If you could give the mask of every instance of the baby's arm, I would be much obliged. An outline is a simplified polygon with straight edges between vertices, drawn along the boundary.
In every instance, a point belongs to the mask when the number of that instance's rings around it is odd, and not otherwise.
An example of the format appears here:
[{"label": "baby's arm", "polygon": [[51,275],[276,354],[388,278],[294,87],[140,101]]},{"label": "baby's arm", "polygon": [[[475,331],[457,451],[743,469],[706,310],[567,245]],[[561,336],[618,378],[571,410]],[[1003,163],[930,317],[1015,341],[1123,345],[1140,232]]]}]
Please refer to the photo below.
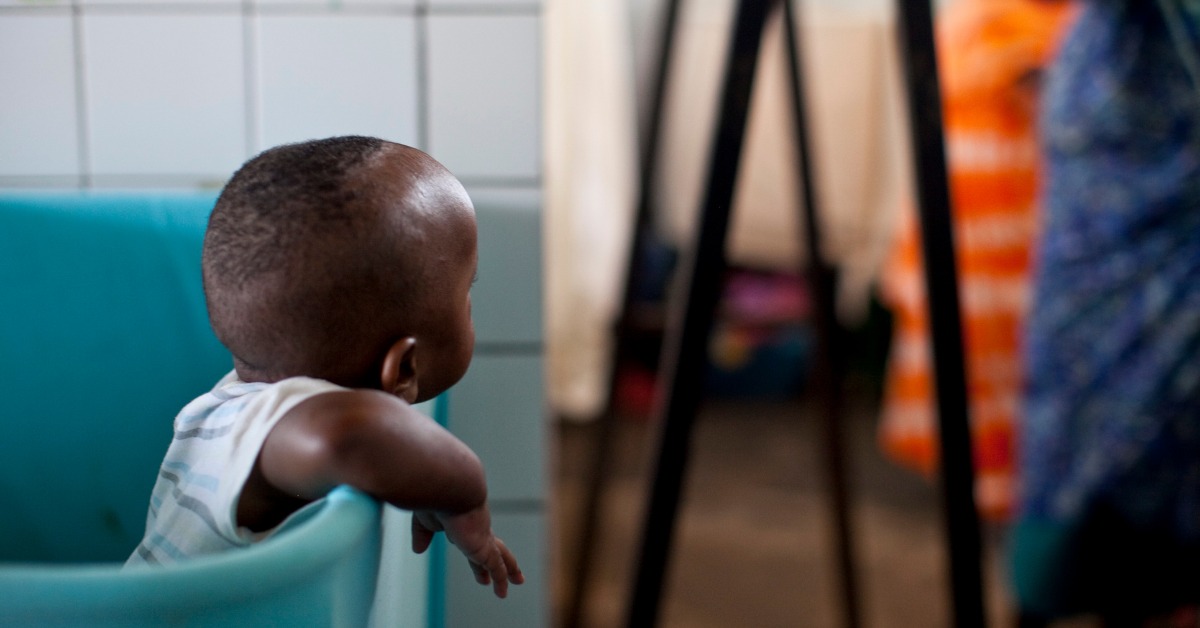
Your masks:
[{"label": "baby's arm", "polygon": [[478,457],[456,437],[400,399],[379,391],[355,390],[319,394],[299,404],[280,419],[266,439],[254,472],[246,483],[238,509],[239,523],[254,528],[257,521],[272,526],[280,511],[292,512],[296,504],[318,499],[337,485],[347,484],[398,507],[414,511],[414,550],[425,551],[434,531],[445,530],[448,539],[466,555],[480,584],[491,583],[497,596],[506,596],[508,582],[523,583],[523,577],[513,555],[492,533],[484,472]]}]

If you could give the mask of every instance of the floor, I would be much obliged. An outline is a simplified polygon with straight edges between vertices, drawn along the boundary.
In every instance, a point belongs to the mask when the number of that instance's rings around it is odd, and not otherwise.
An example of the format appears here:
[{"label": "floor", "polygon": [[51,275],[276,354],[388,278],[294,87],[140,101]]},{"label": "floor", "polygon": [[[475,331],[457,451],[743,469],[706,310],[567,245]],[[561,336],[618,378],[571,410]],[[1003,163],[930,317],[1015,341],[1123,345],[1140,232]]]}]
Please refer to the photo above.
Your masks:
[{"label": "floor", "polygon": [[[708,400],[698,420],[685,498],[668,574],[660,626],[673,628],[784,627],[833,628],[843,626],[825,479],[820,463],[818,418],[802,400],[750,401]],[[850,393],[852,409],[845,421],[862,626],[874,628],[907,627],[937,628],[949,625],[946,560],[937,486],[882,459],[874,445],[874,395]],[[631,586],[651,454],[657,439],[657,426],[645,420],[619,420],[617,455],[608,483],[584,625],[593,628],[623,627],[626,599]],[[564,423],[558,426],[556,505],[557,529],[555,616],[560,618],[575,550],[585,472],[595,427]],[[995,538],[987,538],[985,566],[986,600],[990,627],[1012,625]]]}]

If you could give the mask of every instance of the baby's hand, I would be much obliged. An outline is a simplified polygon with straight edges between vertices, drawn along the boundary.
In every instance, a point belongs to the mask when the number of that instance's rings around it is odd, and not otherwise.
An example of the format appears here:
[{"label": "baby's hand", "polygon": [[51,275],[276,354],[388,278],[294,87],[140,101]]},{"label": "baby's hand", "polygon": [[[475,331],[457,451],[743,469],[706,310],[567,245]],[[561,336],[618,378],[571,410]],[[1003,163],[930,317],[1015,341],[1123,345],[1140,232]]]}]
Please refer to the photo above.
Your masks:
[{"label": "baby's hand", "polygon": [[473,510],[457,515],[431,511],[417,511],[413,513],[412,537],[414,552],[421,553],[427,550],[436,531],[444,531],[448,540],[457,547],[467,558],[477,582],[484,585],[492,584],[495,594],[501,598],[506,597],[509,582],[521,585],[525,580],[514,556],[501,540],[495,537],[491,528],[489,509],[486,504]]}]

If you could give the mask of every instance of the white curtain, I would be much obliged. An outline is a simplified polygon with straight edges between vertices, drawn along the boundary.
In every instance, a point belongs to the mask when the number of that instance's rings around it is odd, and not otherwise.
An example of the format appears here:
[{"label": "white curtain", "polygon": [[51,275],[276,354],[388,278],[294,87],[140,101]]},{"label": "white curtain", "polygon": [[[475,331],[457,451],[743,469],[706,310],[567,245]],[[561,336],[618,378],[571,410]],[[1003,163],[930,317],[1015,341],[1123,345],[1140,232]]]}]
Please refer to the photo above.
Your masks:
[{"label": "white curtain", "polygon": [[545,265],[547,340],[547,384],[551,407],[563,418],[590,419],[602,406],[606,392],[612,325],[624,275],[637,186],[636,113],[632,46],[629,32],[628,5],[610,0],[546,0],[546,152]]}]

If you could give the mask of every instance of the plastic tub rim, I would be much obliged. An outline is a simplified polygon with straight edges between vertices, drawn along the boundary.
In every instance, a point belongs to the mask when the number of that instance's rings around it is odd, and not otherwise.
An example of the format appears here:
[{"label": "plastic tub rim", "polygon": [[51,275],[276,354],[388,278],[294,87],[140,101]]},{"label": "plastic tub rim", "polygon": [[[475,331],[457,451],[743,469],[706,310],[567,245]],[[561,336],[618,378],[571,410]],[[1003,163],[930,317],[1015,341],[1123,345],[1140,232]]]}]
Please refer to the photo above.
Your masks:
[{"label": "plastic tub rim", "polygon": [[199,557],[172,566],[125,568],[122,563],[64,564],[0,563],[0,591],[9,592],[0,614],[21,614],[63,604],[61,591],[86,589],[92,594],[72,599],[73,612],[111,613],[127,606],[129,590],[137,590],[138,605],[144,610],[150,606],[180,611],[181,591],[187,591],[186,597],[206,606],[237,601],[285,588],[307,578],[312,573],[342,561],[353,547],[363,541],[380,522],[379,502],[352,488],[343,486],[333,490],[308,518],[274,536],[242,549]]}]

